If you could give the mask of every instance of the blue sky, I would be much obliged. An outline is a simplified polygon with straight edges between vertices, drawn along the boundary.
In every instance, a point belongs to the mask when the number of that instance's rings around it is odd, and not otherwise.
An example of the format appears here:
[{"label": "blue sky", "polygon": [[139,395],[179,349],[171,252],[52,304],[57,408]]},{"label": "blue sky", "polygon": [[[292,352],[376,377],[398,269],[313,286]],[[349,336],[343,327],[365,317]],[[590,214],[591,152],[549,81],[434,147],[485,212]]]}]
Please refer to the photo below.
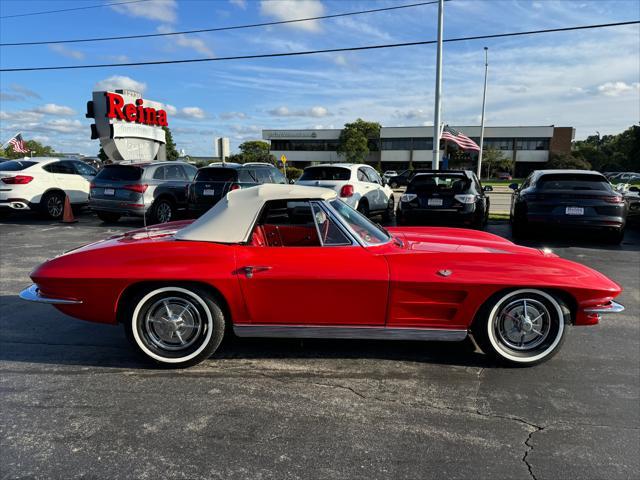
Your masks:
[{"label": "blue sky", "polygon": [[[432,125],[435,75],[435,45],[298,57],[175,65],[0,74],[0,136],[3,142],[17,131],[62,150],[95,155],[99,147],[97,140],[91,141],[84,107],[93,89],[125,87],[141,90],[146,98],[169,104],[169,122],[179,148],[192,155],[213,155],[213,137],[230,136],[233,150],[242,141],[261,138],[262,128],[336,128],[359,117],[389,126]],[[617,133],[640,120],[640,28],[636,26],[445,44],[443,79],[443,120],[452,125],[479,124],[483,76],[483,47],[488,45],[490,56],[487,125],[551,125],[576,127],[576,139],[596,133]],[[279,26],[174,37],[94,43],[0,48],[2,68],[243,55],[427,40],[436,38],[436,5],[380,13]],[[0,20],[0,39],[5,42],[135,34],[214,27],[314,16],[410,3],[414,1],[284,0],[152,0],[144,2],[57,14]],[[453,0],[445,4],[445,38],[640,19],[640,0]],[[1,16],[106,3],[116,1],[0,0]]]}]

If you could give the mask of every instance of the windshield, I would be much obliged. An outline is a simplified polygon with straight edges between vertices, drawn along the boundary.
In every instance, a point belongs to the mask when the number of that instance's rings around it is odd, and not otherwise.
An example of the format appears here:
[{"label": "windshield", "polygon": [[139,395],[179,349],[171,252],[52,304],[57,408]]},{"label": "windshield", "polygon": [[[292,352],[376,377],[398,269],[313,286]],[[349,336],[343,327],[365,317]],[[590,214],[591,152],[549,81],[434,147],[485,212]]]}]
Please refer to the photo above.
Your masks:
[{"label": "windshield", "polygon": [[197,174],[195,180],[196,182],[203,181],[211,181],[228,182],[235,181],[237,177],[237,170],[228,168],[211,167],[211,168],[200,169]]},{"label": "windshield", "polygon": [[5,171],[18,171],[23,170],[37,163],[32,161],[16,160],[11,160],[13,161],[9,161],[3,162],[0,166],[0,170]]},{"label": "windshield", "polygon": [[310,167],[305,169],[299,180],[301,181],[318,180],[350,180],[351,171],[347,168],[335,167]]},{"label": "windshield", "polygon": [[370,220],[340,200],[336,199],[328,203],[334,208],[344,221],[358,236],[363,242],[370,244],[379,244],[384,243],[390,240],[390,236],[380,227],[371,222]]},{"label": "windshield", "polygon": [[610,183],[603,176],[590,174],[578,174],[552,174],[542,176],[538,181],[538,188],[542,190],[590,190],[611,191]]},{"label": "windshield", "polygon": [[407,193],[423,192],[430,193],[461,193],[468,189],[470,182],[468,178],[461,174],[437,175],[419,174],[414,177],[407,188]]},{"label": "windshield", "polygon": [[100,171],[96,177],[96,180],[113,181],[139,181],[142,175],[142,171],[141,167],[121,165],[107,165]]}]

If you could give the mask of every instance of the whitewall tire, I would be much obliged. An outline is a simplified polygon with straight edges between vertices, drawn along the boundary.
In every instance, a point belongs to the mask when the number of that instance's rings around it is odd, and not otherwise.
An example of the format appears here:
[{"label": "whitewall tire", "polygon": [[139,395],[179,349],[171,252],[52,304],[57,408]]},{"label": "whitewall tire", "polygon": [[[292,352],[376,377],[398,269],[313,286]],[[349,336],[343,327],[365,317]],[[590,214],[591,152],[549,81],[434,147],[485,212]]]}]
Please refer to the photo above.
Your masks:
[{"label": "whitewall tire", "polygon": [[225,323],[223,311],[211,295],[202,289],[194,287],[166,286],[143,291],[132,299],[125,317],[125,325],[128,337],[139,352],[152,361],[165,366],[177,368],[192,366],[206,359],[218,349],[224,335]]},{"label": "whitewall tire", "polygon": [[473,332],[475,340],[485,353],[507,364],[518,366],[528,366],[541,363],[552,357],[560,348],[564,340],[565,329],[565,312],[569,311],[559,298],[547,292],[536,289],[518,289],[498,295],[488,302],[474,323]]}]

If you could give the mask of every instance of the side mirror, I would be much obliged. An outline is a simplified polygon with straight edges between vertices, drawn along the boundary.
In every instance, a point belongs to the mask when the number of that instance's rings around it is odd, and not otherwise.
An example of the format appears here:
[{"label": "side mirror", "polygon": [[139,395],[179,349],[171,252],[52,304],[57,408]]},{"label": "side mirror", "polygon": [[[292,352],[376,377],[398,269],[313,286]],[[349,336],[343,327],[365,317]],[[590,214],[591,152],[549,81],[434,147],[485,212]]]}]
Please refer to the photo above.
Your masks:
[{"label": "side mirror", "polygon": [[288,183],[291,184],[295,184],[295,179],[291,178],[293,179],[289,179]]},{"label": "side mirror", "polygon": [[516,190],[518,190],[519,185],[517,184],[519,183],[513,183],[509,185],[509,188],[515,191]]},{"label": "side mirror", "polygon": [[493,187],[490,185],[486,185],[488,186],[484,186],[483,189],[484,192],[491,192],[493,191]]}]

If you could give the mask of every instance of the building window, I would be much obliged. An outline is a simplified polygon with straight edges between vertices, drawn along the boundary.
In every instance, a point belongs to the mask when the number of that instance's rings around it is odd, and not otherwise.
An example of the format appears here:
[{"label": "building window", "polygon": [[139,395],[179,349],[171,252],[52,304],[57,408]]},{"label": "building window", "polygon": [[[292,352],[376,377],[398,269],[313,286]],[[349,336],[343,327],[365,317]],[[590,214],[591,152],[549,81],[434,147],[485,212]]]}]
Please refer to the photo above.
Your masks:
[{"label": "building window", "polygon": [[516,141],[516,150],[549,150],[549,138],[517,138]]},{"label": "building window", "polygon": [[381,144],[382,150],[432,150],[433,146],[433,142],[432,138],[421,137],[411,138],[387,138],[381,140]]},{"label": "building window", "polygon": [[499,150],[513,150],[513,138],[485,138],[483,148],[487,149],[491,148]]}]

